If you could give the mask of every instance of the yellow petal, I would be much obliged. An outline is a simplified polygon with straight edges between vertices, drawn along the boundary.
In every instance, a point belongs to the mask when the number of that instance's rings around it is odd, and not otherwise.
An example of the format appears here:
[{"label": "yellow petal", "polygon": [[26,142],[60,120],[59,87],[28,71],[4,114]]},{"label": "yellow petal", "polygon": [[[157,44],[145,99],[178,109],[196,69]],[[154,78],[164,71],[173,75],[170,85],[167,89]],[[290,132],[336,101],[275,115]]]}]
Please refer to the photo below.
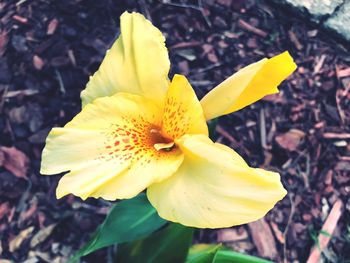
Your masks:
[{"label": "yellow petal", "polygon": [[163,115],[162,132],[163,136],[173,139],[178,138],[185,134],[208,134],[208,130],[205,118],[203,114],[203,111],[194,91],[185,76],[179,75],[175,75],[169,87],[166,98]]},{"label": "yellow petal", "polygon": [[151,203],[157,210],[160,216],[170,221],[177,222],[187,226],[202,228],[219,228],[242,224],[254,221],[262,217],[280,200],[285,196],[286,192],[281,183],[279,174],[261,169],[250,168],[237,153],[225,146],[212,142],[208,137],[201,135],[186,135],[176,141],[185,155],[185,159],[174,175],[161,182],[148,187],[147,196]]},{"label": "yellow petal", "polygon": [[168,87],[168,73],[170,65],[167,50],[164,43],[165,39],[159,30],[151,24],[151,22],[145,19],[141,14],[124,12],[120,18],[120,35],[109,51],[107,51],[106,55],[99,69],[90,79],[85,90],[82,91],[81,95],[83,106],[89,103],[98,97],[109,96],[119,92],[124,92],[141,95],[154,100],[160,105],[162,104]]},{"label": "yellow petal", "polygon": [[224,81],[212,90],[200,101],[207,120],[215,118],[222,115],[228,114],[241,109],[257,101],[267,95],[279,92],[278,91],[277,86],[293,72],[297,67],[289,53],[287,51],[269,59],[265,58],[257,62],[247,66],[240,70]]},{"label": "yellow petal", "polygon": [[57,196],[61,197],[67,194],[72,193],[84,199],[88,197],[100,197],[110,200],[133,197],[154,182],[158,182],[172,175],[182,162],[184,156],[178,148],[174,148],[169,151],[155,149],[154,145],[159,138],[150,132],[161,124],[161,116],[159,108],[150,100],[137,95],[118,93],[114,96],[100,98],[89,104],[70,122],[63,128],[54,128],[49,135],[42,155],[41,174],[54,174],[69,171],[60,181],[57,190]]}]

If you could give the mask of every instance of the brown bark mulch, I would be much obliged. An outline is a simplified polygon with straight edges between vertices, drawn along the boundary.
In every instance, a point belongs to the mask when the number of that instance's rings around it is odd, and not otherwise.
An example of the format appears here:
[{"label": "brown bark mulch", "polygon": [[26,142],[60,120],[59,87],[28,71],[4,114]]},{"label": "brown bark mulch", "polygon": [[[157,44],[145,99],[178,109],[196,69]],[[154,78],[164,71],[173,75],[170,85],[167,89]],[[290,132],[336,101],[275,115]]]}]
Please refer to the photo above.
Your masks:
[{"label": "brown bark mulch", "polygon": [[[180,73],[188,76],[199,97],[243,66],[265,57],[270,57],[288,49],[299,67],[292,77],[281,85],[279,94],[266,97],[261,101],[235,113],[220,119],[216,131],[216,138],[239,152],[253,166],[279,171],[289,194],[263,220],[243,226],[220,230],[200,230],[196,236],[196,242],[221,242],[237,251],[272,259],[278,262],[306,262],[313,250],[323,249],[322,257],[328,262],[343,262],[350,259],[345,252],[350,250],[350,180],[349,176],[350,168],[350,53],[345,44],[294,15],[262,1],[223,0],[179,1],[56,0],[38,1],[27,0],[15,1],[8,0],[0,2],[0,262],[65,262],[86,240],[106,214],[111,203],[93,199],[84,202],[72,196],[56,201],[55,190],[59,176],[41,176],[39,172],[41,151],[48,131],[54,126],[64,126],[80,109],[79,94],[91,74],[97,69],[106,51],[118,34],[119,15],[126,10],[142,12],[165,34],[172,64],[171,74]],[[84,258],[85,262],[107,261],[111,253],[111,249],[104,249]]]}]

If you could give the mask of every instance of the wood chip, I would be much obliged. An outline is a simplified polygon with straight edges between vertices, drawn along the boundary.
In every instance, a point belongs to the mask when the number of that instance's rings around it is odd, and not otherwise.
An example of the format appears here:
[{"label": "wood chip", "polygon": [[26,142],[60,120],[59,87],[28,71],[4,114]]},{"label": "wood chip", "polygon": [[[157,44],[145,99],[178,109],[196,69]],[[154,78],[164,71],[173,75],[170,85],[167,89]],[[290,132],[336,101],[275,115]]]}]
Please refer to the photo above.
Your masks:
[{"label": "wood chip", "polygon": [[[339,219],[341,215],[342,206],[342,202],[341,200],[337,200],[333,206],[322,228],[321,232],[318,237],[319,248],[318,246],[314,246],[309,257],[307,261],[307,263],[318,263],[322,252],[327,246],[337,225]],[[325,236],[325,233],[329,233],[327,234]]]},{"label": "wood chip", "polygon": [[319,58],[314,68],[314,72],[312,73],[316,74],[320,72],[322,68],[326,58],[326,55],[322,54]]},{"label": "wood chip", "polygon": [[55,32],[57,28],[58,24],[58,20],[55,18],[53,19],[52,19],[48,25],[47,31],[47,35],[53,35]]},{"label": "wood chip", "polygon": [[343,69],[339,69],[337,66],[336,68],[336,74],[338,78],[340,78],[349,77],[350,75],[350,67]]},{"label": "wood chip", "polygon": [[8,36],[6,31],[1,31],[0,29],[0,57],[5,53],[7,44],[8,42]]},{"label": "wood chip", "polygon": [[251,32],[260,36],[264,38],[268,36],[268,33],[262,30],[251,25],[245,21],[241,19],[239,19],[238,22],[238,26],[243,29],[247,31]]},{"label": "wood chip", "polygon": [[40,70],[44,67],[45,63],[44,62],[38,55],[34,55],[33,58],[33,63],[34,67],[38,70]]},{"label": "wood chip", "polygon": [[28,19],[24,17],[18,15],[14,15],[12,18],[18,22],[23,24],[27,24],[28,23]]},{"label": "wood chip", "polygon": [[303,45],[302,45],[297,37],[297,36],[291,29],[289,32],[288,30],[288,34],[290,38],[290,39],[298,50],[302,50],[303,49]]},{"label": "wood chip", "polygon": [[276,244],[271,230],[270,227],[263,217],[262,219],[259,220],[248,224],[252,237],[252,238],[260,256],[272,259],[276,259],[278,257],[278,253],[276,248]]}]

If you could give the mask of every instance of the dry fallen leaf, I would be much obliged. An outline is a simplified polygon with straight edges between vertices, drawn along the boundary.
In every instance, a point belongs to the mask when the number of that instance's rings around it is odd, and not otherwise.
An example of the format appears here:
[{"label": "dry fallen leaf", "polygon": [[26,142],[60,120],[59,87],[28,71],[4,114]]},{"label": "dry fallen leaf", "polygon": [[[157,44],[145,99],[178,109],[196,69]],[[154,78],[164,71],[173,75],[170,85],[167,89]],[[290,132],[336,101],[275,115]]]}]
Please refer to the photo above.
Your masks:
[{"label": "dry fallen leaf", "polygon": [[0,161],[0,166],[2,166],[13,174],[18,177],[26,178],[26,174],[28,169],[29,160],[27,156],[25,154],[14,147],[8,147],[0,146],[0,153],[3,157],[3,159],[1,163]]},{"label": "dry fallen leaf", "polygon": [[20,232],[18,236],[11,240],[9,244],[9,251],[12,253],[19,248],[24,240],[28,238],[28,237],[32,232],[34,230],[34,226],[32,226]]},{"label": "dry fallen leaf", "polygon": [[305,133],[302,131],[296,129],[292,129],[287,132],[287,133],[276,136],[275,140],[281,147],[289,151],[295,151],[299,145],[301,141],[305,136]]},{"label": "dry fallen leaf", "polygon": [[42,242],[46,240],[46,239],[52,232],[57,224],[52,224],[48,226],[40,230],[40,231],[35,234],[30,243],[30,247],[33,248]]}]

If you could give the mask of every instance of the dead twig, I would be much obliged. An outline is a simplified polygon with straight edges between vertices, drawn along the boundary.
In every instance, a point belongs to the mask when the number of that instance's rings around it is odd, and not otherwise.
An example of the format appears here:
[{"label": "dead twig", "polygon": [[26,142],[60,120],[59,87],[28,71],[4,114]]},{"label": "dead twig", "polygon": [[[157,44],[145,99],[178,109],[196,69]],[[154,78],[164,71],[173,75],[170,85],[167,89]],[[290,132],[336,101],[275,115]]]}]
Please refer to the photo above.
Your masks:
[{"label": "dead twig", "polygon": [[58,70],[55,70],[55,73],[59,84],[60,90],[62,94],[65,94],[66,92],[64,85],[64,83],[60,73]]},{"label": "dead twig", "polygon": [[39,91],[37,90],[29,89],[25,89],[27,90],[10,91],[5,92],[3,96],[5,98],[11,98],[19,96],[31,96],[39,93]]},{"label": "dead twig", "polygon": [[291,29],[289,32],[288,30],[288,34],[290,38],[290,39],[295,46],[298,50],[302,50],[303,49],[303,45],[302,45],[297,37],[297,36]]},{"label": "dead twig", "polygon": [[350,139],[350,134],[348,133],[334,133],[328,132],[323,134],[323,138],[328,139]]},{"label": "dead twig", "polygon": [[260,121],[260,134],[261,144],[263,149],[267,149],[266,133],[266,128],[265,115],[263,107],[260,111],[259,117]]},{"label": "dead twig", "polygon": [[222,127],[219,125],[217,125],[215,129],[215,131],[226,139],[230,141],[230,144],[234,147],[240,147],[244,153],[245,152],[248,156],[250,153],[250,152],[243,144],[243,143],[238,141],[232,136]]},{"label": "dead twig", "polygon": [[165,6],[166,5],[183,8],[187,8],[198,11],[200,12],[203,18],[208,26],[209,27],[211,27],[212,26],[210,21],[207,16],[207,15],[204,10],[201,0],[198,0],[198,6],[190,4],[179,3],[175,3],[163,0],[162,2]]},{"label": "dead twig", "polygon": [[295,206],[294,201],[291,195],[292,194],[288,194],[288,195],[290,202],[291,207],[290,212],[287,223],[286,227],[283,233],[283,237],[284,241],[283,246],[283,261],[284,263],[288,263],[287,259],[286,255],[287,257],[287,236],[295,211]]},{"label": "dead twig", "polygon": [[181,42],[173,45],[169,47],[169,51],[170,50],[181,48],[185,48],[197,46],[201,45],[201,43],[197,41],[193,41],[189,42]]},{"label": "dead twig", "polygon": [[268,36],[268,33],[260,29],[253,26],[241,19],[239,19],[238,22],[238,26],[243,29],[251,32],[260,36],[264,38]]}]

